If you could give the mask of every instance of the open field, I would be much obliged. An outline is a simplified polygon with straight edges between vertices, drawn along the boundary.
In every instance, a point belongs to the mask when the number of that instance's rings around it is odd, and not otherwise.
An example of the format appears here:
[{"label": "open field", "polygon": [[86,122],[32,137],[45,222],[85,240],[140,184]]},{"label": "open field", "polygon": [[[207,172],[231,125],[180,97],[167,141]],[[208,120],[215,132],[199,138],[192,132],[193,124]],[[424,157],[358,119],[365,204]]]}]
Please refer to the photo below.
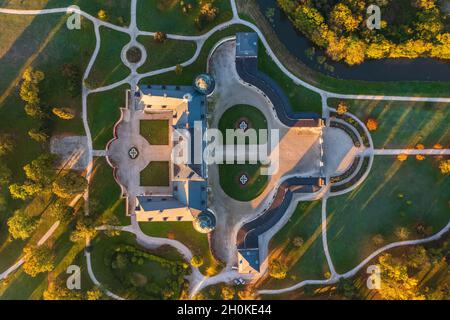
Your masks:
[{"label": "open field", "polygon": [[88,121],[92,137],[94,149],[100,150],[104,150],[107,144],[113,137],[113,131],[115,123],[120,119],[120,108],[124,108],[126,103],[126,90],[129,89],[129,85],[124,85],[108,91],[90,94],[87,101],[88,105]]},{"label": "open field", "polygon": [[139,73],[144,73],[164,68],[171,67],[175,65],[180,64],[188,60],[195,55],[196,47],[195,42],[187,41],[181,41],[169,39],[165,40],[164,43],[159,43],[155,41],[153,37],[144,36],[140,36],[136,39],[146,48],[147,54],[147,59],[143,65],[138,70]]},{"label": "open field", "polygon": [[[386,101],[356,100],[342,100],[348,105],[349,111],[365,122],[370,118],[376,119],[379,126],[377,130],[371,133],[374,142],[375,148],[413,148],[419,143],[424,144],[426,148],[431,148],[436,144],[440,144],[445,148],[449,148],[450,144],[450,104],[438,103],[414,102]],[[335,107],[341,100],[337,99],[329,99],[329,107]]]},{"label": "open field", "polygon": [[[436,233],[448,223],[450,181],[450,177],[441,174],[436,159],[429,158],[424,161],[419,161],[412,157],[402,163],[395,158],[382,156],[375,158],[373,167],[366,181],[354,191],[348,194],[328,199],[327,211],[329,223],[328,237],[330,253],[337,271],[341,273],[348,271],[354,267],[372,252],[384,244],[376,244],[372,239],[375,235],[380,234],[386,244],[400,240],[395,234],[397,227],[404,227],[408,229],[410,239],[421,238],[428,234]],[[418,232],[420,226],[424,227],[424,232]]]},{"label": "open field", "polygon": [[[326,279],[325,274],[329,271],[323,247],[321,233],[321,201],[307,202],[300,203],[288,223],[271,239],[269,247],[269,261],[277,260],[287,265],[289,270],[285,279],[276,279],[268,277],[268,280],[263,283],[261,287],[270,289],[283,288],[293,285],[298,282],[309,279]],[[294,239],[299,240],[303,239],[303,244],[299,246],[294,245]]]},{"label": "open field", "polygon": [[100,28],[101,43],[101,47],[88,79],[86,79],[85,84],[91,88],[95,88],[109,85],[124,79],[130,74],[130,70],[121,62],[121,52],[123,48],[130,40],[130,35],[103,27]]},{"label": "open field", "polygon": [[229,0],[216,0],[213,5],[218,8],[219,12],[213,22],[207,24],[202,29],[196,24],[196,19],[199,15],[200,9],[197,2],[193,2],[193,8],[184,14],[179,0],[148,0],[146,1],[138,1],[137,11],[141,13],[138,16],[138,25],[140,29],[147,31],[159,31],[167,33],[173,33],[189,35],[205,33],[216,25],[224,22],[232,18],[231,6]]}]

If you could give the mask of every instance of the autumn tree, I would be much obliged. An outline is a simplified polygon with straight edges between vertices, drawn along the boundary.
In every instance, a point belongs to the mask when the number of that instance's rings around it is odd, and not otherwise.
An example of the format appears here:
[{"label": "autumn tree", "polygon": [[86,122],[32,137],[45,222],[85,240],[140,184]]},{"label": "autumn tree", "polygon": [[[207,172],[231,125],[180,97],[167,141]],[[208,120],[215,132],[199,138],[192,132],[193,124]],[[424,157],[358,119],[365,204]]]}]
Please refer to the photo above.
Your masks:
[{"label": "autumn tree", "polygon": [[78,194],[83,193],[86,189],[88,184],[86,179],[78,173],[74,171],[70,171],[65,174],[58,176],[53,183],[52,188],[54,194],[61,198],[70,198]]},{"label": "autumn tree", "polygon": [[230,300],[234,299],[235,295],[235,290],[232,288],[228,286],[224,286],[221,291],[221,296],[223,300]]},{"label": "autumn tree", "polygon": [[27,68],[24,72],[22,76],[22,82],[20,87],[19,94],[22,100],[26,103],[25,110],[28,115],[34,117],[42,117],[43,113],[40,107],[39,88],[39,83],[44,80],[45,76],[43,72],[38,70],[34,71],[33,68]]},{"label": "autumn tree", "polygon": [[382,254],[378,260],[382,271],[381,275],[383,282],[379,293],[382,298],[386,300],[423,300],[424,296],[420,293],[417,279],[409,276],[407,266],[398,259],[393,258],[390,254]]},{"label": "autumn tree", "polygon": [[9,232],[13,239],[20,239],[24,240],[30,237],[32,233],[36,230],[37,226],[37,219],[29,216],[24,212],[18,209],[13,215],[13,216],[8,219],[7,223]]},{"label": "autumn tree", "polygon": [[60,108],[56,107],[52,109],[53,114],[57,116],[59,118],[63,120],[72,120],[74,117],[75,119],[75,113],[72,109],[68,108]]},{"label": "autumn tree", "polygon": [[403,241],[408,239],[410,235],[410,231],[405,227],[397,227],[394,232],[396,236],[399,240]]},{"label": "autumn tree", "polygon": [[87,291],[86,295],[86,299],[89,300],[101,300],[103,296],[102,292],[97,286],[91,289],[92,290]]},{"label": "autumn tree", "polygon": [[397,160],[401,161],[402,162],[406,161],[408,159],[408,155],[406,154],[400,154],[398,155],[397,156]]},{"label": "autumn tree", "polygon": [[192,266],[196,268],[198,268],[204,264],[203,258],[201,256],[195,255],[194,255],[191,260],[191,262],[190,260]]},{"label": "autumn tree", "polygon": [[102,9],[98,11],[97,15],[100,20],[106,21],[108,18],[108,16],[105,10]]},{"label": "autumn tree", "polygon": [[164,43],[167,39],[167,34],[163,32],[156,32],[154,35],[154,41],[158,43]]},{"label": "autumn tree", "polygon": [[24,166],[23,169],[27,178],[36,183],[42,186],[48,185],[55,179],[56,175],[55,165],[58,157],[55,155],[48,153],[41,155],[36,159],[31,162],[31,163]]},{"label": "autumn tree", "polygon": [[298,236],[299,237],[295,237],[292,242],[295,247],[299,247],[303,246],[304,242],[304,239],[303,238]]},{"label": "autumn tree", "polygon": [[371,118],[367,121],[366,125],[369,131],[374,131],[378,129],[378,124],[377,120],[376,120],[372,118]]},{"label": "autumn tree", "polygon": [[282,279],[286,278],[288,269],[287,265],[278,260],[272,260],[269,265],[269,275],[273,278],[278,279]]},{"label": "autumn tree", "polygon": [[182,65],[178,64],[175,66],[175,74],[177,75],[181,75],[183,71],[183,69]]},{"label": "autumn tree", "polygon": [[450,173],[450,159],[448,159],[440,161],[439,166],[439,168],[442,174],[446,174]]},{"label": "autumn tree", "polygon": [[73,290],[68,289],[66,285],[61,281],[61,280],[57,279],[55,280],[50,282],[47,288],[43,293],[43,299],[46,300],[81,300],[82,296],[80,292]]},{"label": "autumn tree", "polygon": [[32,130],[31,128],[28,132],[29,137],[33,140],[40,143],[46,142],[49,138],[48,134],[43,130],[42,130],[34,128]]},{"label": "autumn tree", "polygon": [[348,107],[345,102],[341,101],[340,101],[337,106],[336,110],[339,115],[342,115],[348,112]]},{"label": "autumn tree", "polygon": [[52,217],[63,222],[67,222],[70,221],[73,216],[74,212],[74,209],[68,205],[64,199],[57,199],[57,200],[53,202],[50,206],[48,210]]},{"label": "autumn tree", "polygon": [[26,200],[33,196],[39,192],[42,191],[42,187],[38,184],[28,181],[27,181],[23,184],[18,184],[16,183],[9,186],[9,190],[12,198],[15,199]]},{"label": "autumn tree", "polygon": [[70,240],[74,242],[83,241],[87,238],[92,238],[96,235],[97,231],[96,232],[95,226],[92,220],[88,218],[83,217],[79,219],[78,218],[75,229],[70,236]]},{"label": "autumn tree", "polygon": [[23,268],[25,272],[32,277],[34,277],[40,273],[52,271],[54,269],[54,265],[55,257],[52,251],[48,246],[43,245],[38,247],[32,246],[25,247],[23,251],[24,255],[24,261]]}]

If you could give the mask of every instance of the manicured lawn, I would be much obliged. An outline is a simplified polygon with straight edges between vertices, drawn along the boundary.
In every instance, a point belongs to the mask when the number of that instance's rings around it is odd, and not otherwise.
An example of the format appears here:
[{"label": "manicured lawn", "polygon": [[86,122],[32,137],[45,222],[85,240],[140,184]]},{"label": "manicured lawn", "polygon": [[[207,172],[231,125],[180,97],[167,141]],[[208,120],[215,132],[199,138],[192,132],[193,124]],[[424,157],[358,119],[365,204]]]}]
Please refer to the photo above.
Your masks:
[{"label": "manicured lawn", "polygon": [[130,40],[129,35],[103,27],[100,29],[101,41],[101,47],[99,53],[86,83],[89,87],[94,88],[105,86],[123,80],[130,74],[130,70],[121,62],[121,52],[123,48]]},{"label": "manicured lawn", "polygon": [[[223,164],[219,165],[220,184],[225,193],[234,199],[241,201],[249,201],[254,199],[264,191],[268,181],[268,176],[264,176],[260,174],[261,164],[250,164]],[[240,120],[245,120],[249,123],[249,128],[257,130],[267,129],[267,121],[263,113],[253,106],[243,105],[239,105],[230,108],[223,114],[219,122],[219,129],[222,133],[225,139],[226,130],[231,129],[235,130]],[[238,181],[244,172],[248,176],[249,180],[244,186]]]},{"label": "manicured lawn", "polygon": [[90,186],[90,210],[91,215],[106,218],[109,216],[113,216],[117,218],[121,225],[126,225],[130,224],[130,220],[126,215],[125,200],[121,198],[120,188],[117,184],[113,176],[113,171],[104,158],[95,158],[94,165],[94,174]]},{"label": "manicured lawn", "polygon": [[159,161],[154,161],[149,163],[149,164],[145,169],[140,172],[140,186],[144,186],[151,187],[153,186],[158,187],[169,186],[169,180],[170,176],[169,167],[169,162]]},{"label": "manicured lawn", "polygon": [[198,58],[194,63],[187,67],[183,68],[182,74],[178,75],[173,71],[147,78],[144,78],[141,82],[141,84],[159,84],[182,85],[191,85],[198,74],[206,72],[206,60],[211,50],[216,43],[222,39],[236,34],[236,32],[242,32],[251,30],[247,27],[242,25],[234,25],[223,30],[215,32],[205,43]]},{"label": "manicured lawn", "polygon": [[269,56],[261,42],[260,41],[259,47],[258,64],[260,71],[270,76],[282,88],[289,99],[293,111],[314,112],[318,113],[320,116],[322,113],[322,100],[319,94],[304,87],[296,84],[288,77],[282,71]]},{"label": "manicured lawn", "polygon": [[[428,148],[432,148],[437,143],[441,144],[444,148],[448,148],[450,144],[450,104],[440,103],[412,102],[388,101],[354,100],[343,100],[349,106],[349,112],[353,113],[363,121],[366,122],[368,118],[375,118],[378,122],[379,126],[377,130],[371,133],[374,142],[375,148],[414,148],[418,143],[422,143]],[[341,100],[337,99],[329,99],[329,107],[335,107]]]},{"label": "manicured lawn", "polygon": [[152,145],[169,145],[169,120],[140,120],[140,135],[147,139],[148,142]]},{"label": "manicured lawn", "polygon": [[139,36],[137,40],[146,47],[147,55],[147,60],[138,70],[139,73],[144,73],[164,68],[171,67],[184,62],[188,60],[194,56],[196,50],[196,46],[195,42],[167,39],[164,43],[156,43],[153,37],[143,36]]},{"label": "manicured lawn", "polygon": [[[100,282],[107,288],[125,298],[146,299],[162,299],[163,289],[168,289],[174,282],[179,284],[177,285],[175,299],[179,297],[182,282],[184,282],[183,277],[183,273],[174,270],[174,266],[184,263],[181,259],[171,260],[159,255],[158,252],[149,252],[144,249],[137,246],[134,235],[122,233],[119,236],[109,237],[102,235],[97,236],[92,242],[93,247],[91,255],[93,271]],[[132,259],[133,253],[122,249],[118,252],[119,247],[123,248],[123,244],[130,246],[139,252],[146,253],[157,259],[143,259],[139,262],[140,259]],[[121,264],[118,263],[118,255],[122,256]]]},{"label": "manicured lawn", "polygon": [[[286,278],[282,280],[271,278],[261,286],[264,288],[282,288],[290,286],[298,282],[309,279],[325,279],[325,273],[329,271],[323,248],[321,229],[321,201],[305,202],[300,203],[289,221],[271,240],[269,246],[269,261],[277,260],[283,262],[288,266],[289,270]],[[299,237],[305,242],[299,247],[294,245],[293,240]]]},{"label": "manicured lawn", "polygon": [[406,227],[410,232],[410,238],[415,239],[425,236],[417,233],[417,224],[423,224],[428,233],[436,233],[449,222],[449,210],[450,176],[441,174],[437,167],[438,163],[435,159],[429,158],[423,162],[411,157],[403,163],[392,157],[375,157],[374,165],[367,180],[360,187],[348,194],[328,199],[327,211],[329,222],[328,238],[330,252],[337,271],[343,273],[354,267],[372,252],[382,245],[375,245],[372,239],[376,234],[381,234],[385,240],[385,244],[399,240],[394,234],[396,227]]},{"label": "manicured lawn", "polygon": [[[238,105],[230,108],[223,114],[219,122],[219,129],[222,133],[224,137],[224,143],[226,143],[226,130],[230,129],[234,130],[239,129],[239,124],[242,120],[246,121],[249,127],[248,129],[252,129],[257,131],[257,134],[259,134],[259,130],[267,129],[267,121],[263,113],[255,107],[247,105]],[[248,144],[248,140],[246,143]],[[259,135],[258,138],[259,141]]]},{"label": "manicured lawn", "polygon": [[15,0],[2,0],[0,3],[0,7],[19,9],[33,9],[56,8],[67,7],[73,5],[77,5],[83,10],[95,17],[97,17],[98,12],[102,9],[106,11],[107,15],[107,21],[118,25],[125,26],[129,25],[130,15],[131,9],[129,0],[35,0],[31,1]]},{"label": "manicured lawn", "polygon": [[113,137],[113,131],[115,123],[120,119],[120,108],[124,108],[126,103],[126,91],[130,87],[127,85],[123,85],[112,90],[91,94],[88,97],[88,121],[92,136],[94,149],[100,150],[104,150],[107,144]]},{"label": "manicured lawn", "polygon": [[194,228],[191,222],[143,222],[139,224],[143,232],[149,236],[167,238],[173,239],[179,241],[188,247],[194,255],[198,255],[202,257],[205,263],[200,267],[200,271],[205,274],[216,274],[221,267],[212,255],[209,246],[207,235],[197,232]]},{"label": "manicured lawn", "polygon": [[206,25],[203,29],[199,29],[195,21],[199,14],[200,9],[196,1],[189,2],[183,1],[186,3],[192,3],[193,7],[188,13],[183,13],[179,0],[148,0],[144,1],[140,0],[137,8],[138,16],[138,25],[141,30],[150,31],[159,31],[167,33],[172,33],[188,35],[200,34],[205,33],[216,25],[232,19],[231,5],[229,0],[215,0],[213,5],[219,9],[219,14],[213,22]]}]

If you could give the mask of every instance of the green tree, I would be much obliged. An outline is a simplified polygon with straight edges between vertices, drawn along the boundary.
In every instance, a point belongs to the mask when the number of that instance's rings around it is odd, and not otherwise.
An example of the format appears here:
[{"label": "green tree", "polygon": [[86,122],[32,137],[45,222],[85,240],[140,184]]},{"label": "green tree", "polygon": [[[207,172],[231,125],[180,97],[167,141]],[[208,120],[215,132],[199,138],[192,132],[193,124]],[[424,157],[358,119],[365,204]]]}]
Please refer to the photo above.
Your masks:
[{"label": "green tree", "polygon": [[9,232],[11,236],[15,239],[21,239],[23,240],[29,238],[34,231],[36,230],[37,226],[37,219],[28,216],[27,214],[20,210],[17,210],[13,215],[13,216],[8,219],[7,223]]},{"label": "green tree", "polygon": [[7,154],[13,151],[14,147],[14,143],[11,135],[7,134],[0,134],[0,156],[6,155]]},{"label": "green tree", "polygon": [[53,184],[53,191],[58,197],[63,198],[70,198],[78,194],[83,193],[86,189],[88,184],[86,179],[79,174],[73,171],[69,171],[69,172],[63,175],[57,177]]},{"label": "green tree", "polygon": [[44,186],[49,184],[55,179],[56,175],[55,167],[57,156],[47,153],[48,154],[43,154],[29,164],[25,165],[23,169],[28,179],[32,181],[40,184]]},{"label": "green tree", "polygon": [[28,131],[28,134],[31,139],[37,142],[42,143],[47,141],[49,137],[45,131],[34,128]]},{"label": "green tree", "polygon": [[57,199],[57,200],[53,202],[50,206],[48,210],[52,217],[63,222],[67,222],[70,221],[74,214],[74,209],[68,205],[67,205],[65,200],[63,199]]},{"label": "green tree", "polygon": [[54,269],[54,265],[55,257],[51,249],[46,245],[36,247],[34,246],[24,247],[24,262],[23,266],[24,272],[33,277],[34,277],[40,273],[52,271]]},{"label": "green tree", "polygon": [[12,174],[11,170],[9,169],[5,163],[1,162],[0,163],[0,186],[5,185],[6,185],[10,182]]}]

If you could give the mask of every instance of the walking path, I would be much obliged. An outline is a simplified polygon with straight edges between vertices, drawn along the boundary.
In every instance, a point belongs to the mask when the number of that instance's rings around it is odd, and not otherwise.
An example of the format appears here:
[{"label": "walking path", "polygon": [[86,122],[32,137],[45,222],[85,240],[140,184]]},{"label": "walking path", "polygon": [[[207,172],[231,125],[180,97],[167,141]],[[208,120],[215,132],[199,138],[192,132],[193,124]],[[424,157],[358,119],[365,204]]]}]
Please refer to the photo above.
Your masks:
[{"label": "walking path", "polygon": [[[370,95],[352,95],[330,92],[316,87],[300,79],[294,75],[280,62],[268,43],[262,32],[252,23],[239,18],[235,0],[230,0],[233,14],[233,18],[227,22],[218,25],[205,34],[197,36],[188,36],[169,34],[167,38],[176,40],[197,42],[197,50],[192,58],[182,63],[183,67],[189,66],[196,61],[207,39],[217,31],[221,30],[233,25],[240,24],[247,26],[258,34],[269,55],[284,74],[294,81],[297,85],[301,85],[321,95],[323,102],[323,116],[328,115],[327,98],[371,100],[383,100],[437,102],[450,103],[450,98],[418,97]],[[21,10],[0,8],[0,14],[35,15],[65,13],[77,13],[93,22],[96,39],[96,46],[82,79],[87,79],[99,53],[101,42],[99,28],[103,26],[130,35],[132,41],[126,46],[139,45],[136,40],[137,36],[142,35],[154,36],[155,32],[143,31],[139,30],[136,20],[137,0],[131,0],[131,22],[129,27],[121,27],[101,20],[77,8],[72,7],[36,10]],[[83,123],[86,132],[89,163],[86,176],[90,182],[94,157],[102,153],[93,150],[92,139],[87,117],[87,98],[90,93],[102,92],[118,87],[123,84],[129,84],[133,91],[141,79],[175,70],[176,66],[153,71],[142,74],[137,73],[138,64],[133,65],[126,61],[126,57],[122,55],[122,62],[130,68],[131,73],[126,79],[107,86],[89,90],[83,85],[82,97]],[[338,275],[335,271],[328,250],[326,235],[326,214],[324,208],[322,214],[322,236],[328,262],[332,271],[332,277],[327,280],[309,280],[303,281],[294,286],[280,290],[260,290],[260,294],[275,294],[294,290],[308,284],[325,284],[336,283]],[[193,255],[183,244],[174,242],[167,239],[152,238],[142,233],[136,223],[130,227],[126,227],[122,230],[135,233],[144,246],[159,246],[165,244],[174,246],[187,259]],[[193,270],[191,282],[194,288],[192,292],[197,292],[202,288],[212,284],[224,281],[229,281],[241,275],[227,269],[216,277],[206,278],[197,270]],[[438,239],[450,229],[450,222],[445,228],[433,236],[426,239],[393,243],[376,251],[359,265],[342,276],[350,277],[357,273],[365,264],[378,254],[393,247],[423,243]],[[443,154],[448,155],[450,150],[372,150],[372,155],[393,155],[405,153],[413,155],[420,154],[439,155]],[[100,285],[92,270],[90,253],[86,252],[89,274],[95,284]],[[24,262],[21,258],[17,263],[1,274],[0,279],[2,279],[15,270]],[[89,214],[89,189],[84,193],[85,203],[85,213]],[[106,291],[109,296],[116,299],[123,299],[110,292]],[[141,48],[144,57],[148,54]],[[51,236],[50,229],[45,236]]]}]

